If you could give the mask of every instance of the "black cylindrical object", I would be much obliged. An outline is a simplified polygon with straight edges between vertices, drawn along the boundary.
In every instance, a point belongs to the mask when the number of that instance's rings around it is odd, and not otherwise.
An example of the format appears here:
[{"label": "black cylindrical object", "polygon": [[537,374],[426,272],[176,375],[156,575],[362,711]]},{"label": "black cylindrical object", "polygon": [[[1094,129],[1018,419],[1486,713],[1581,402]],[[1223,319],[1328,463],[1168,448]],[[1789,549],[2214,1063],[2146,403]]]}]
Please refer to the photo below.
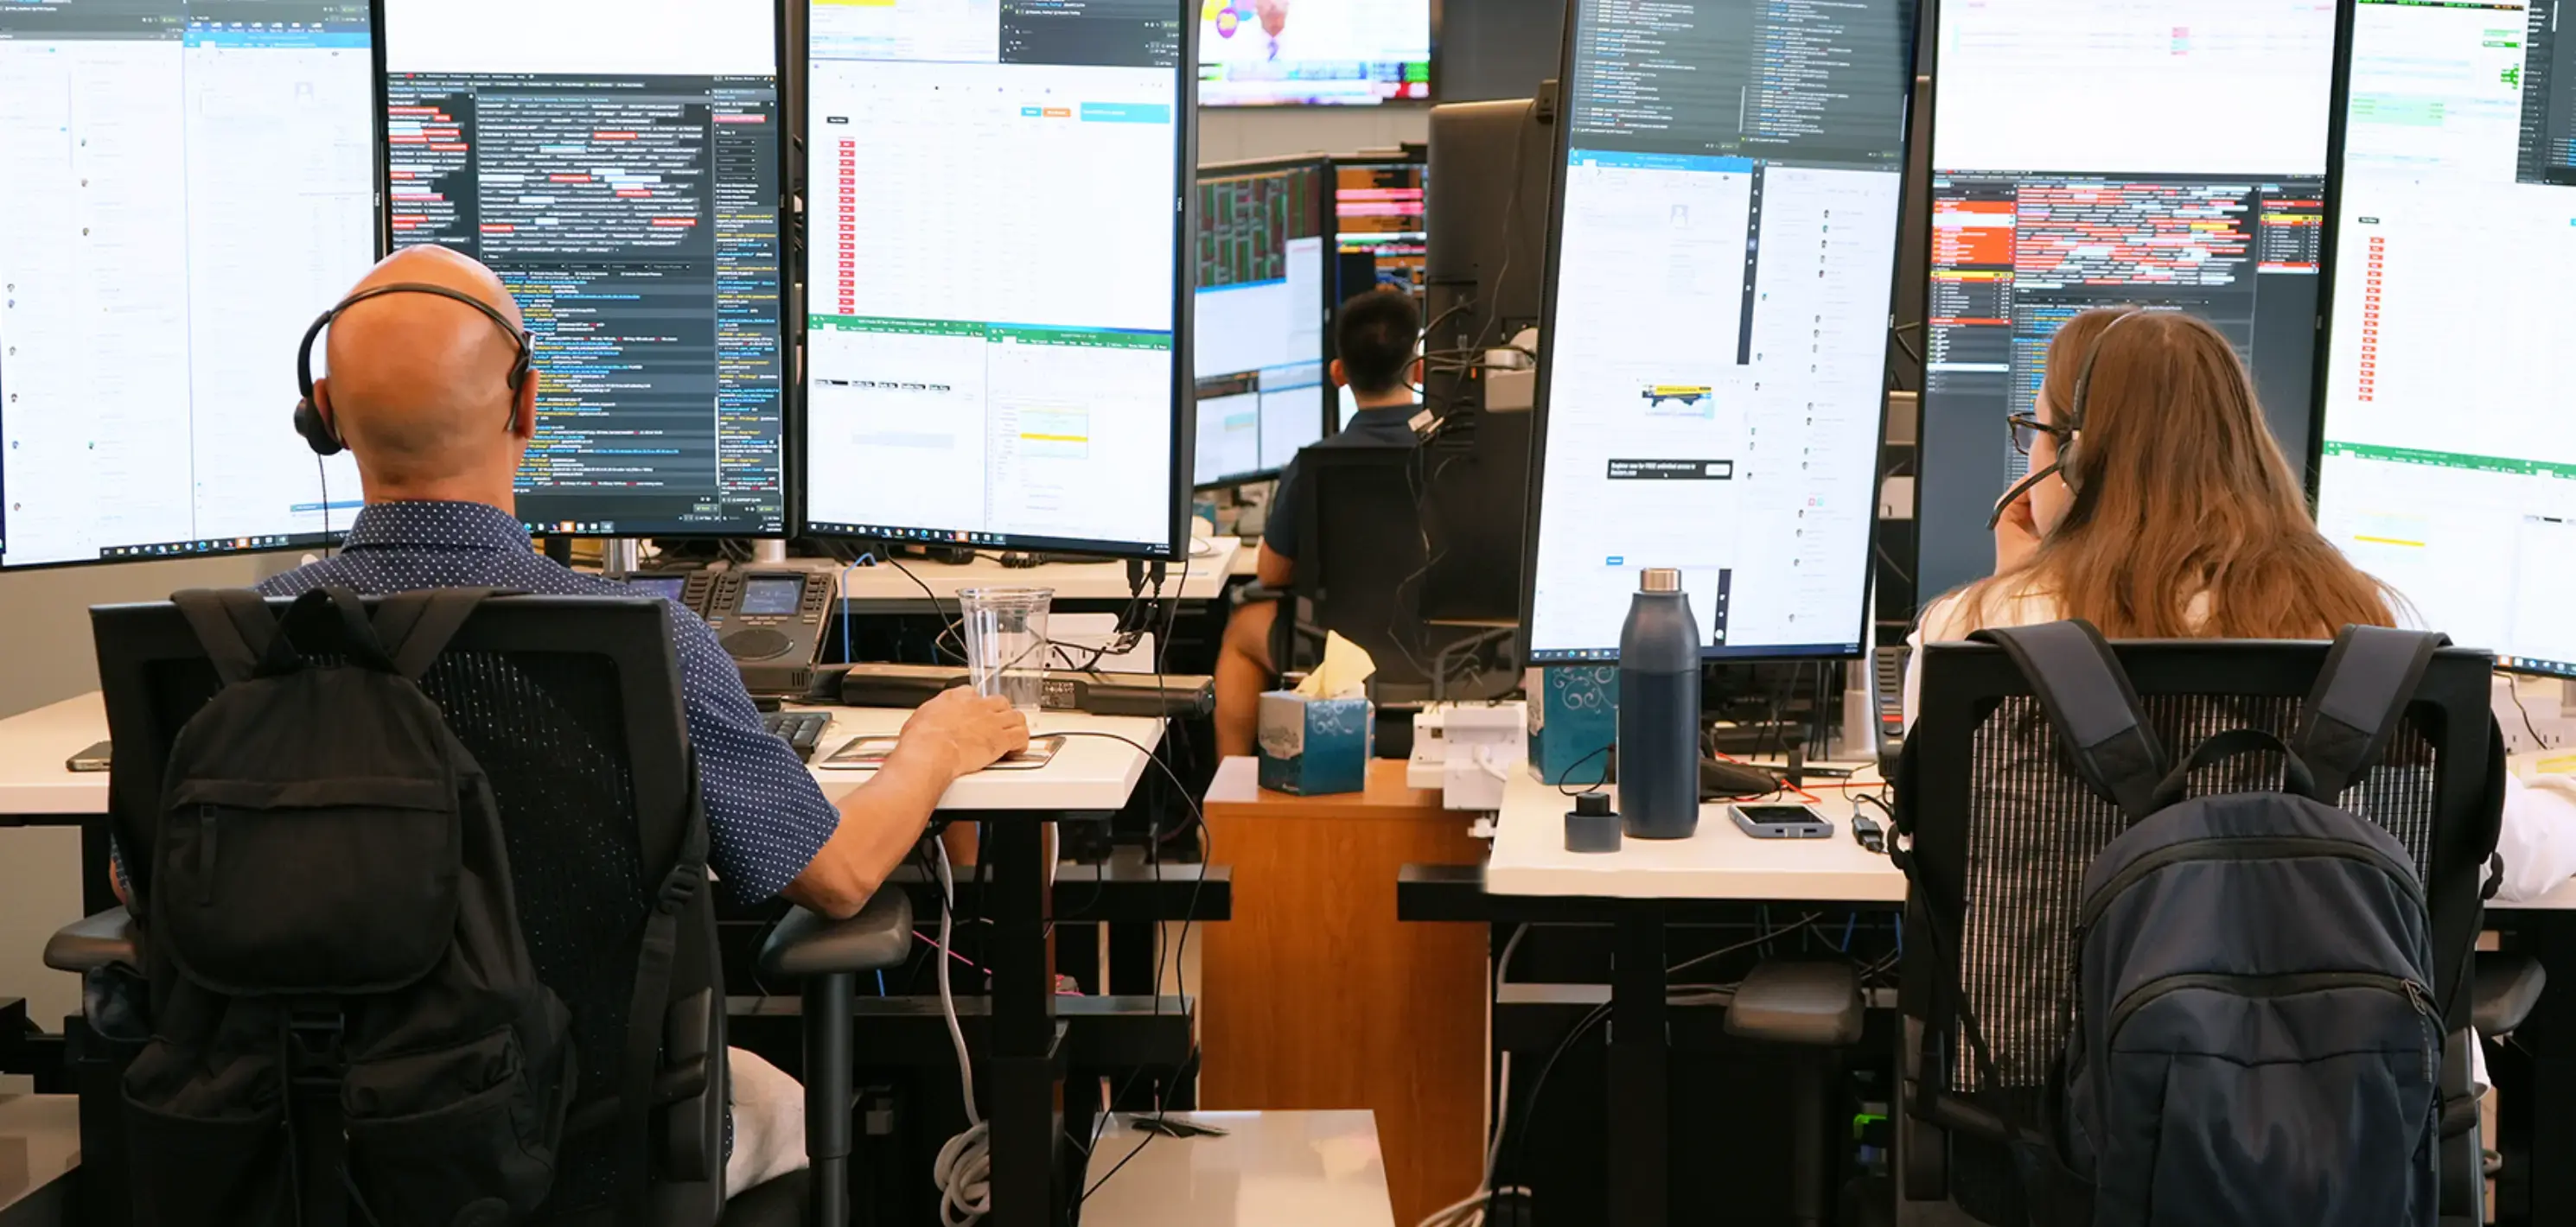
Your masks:
[{"label": "black cylindrical object", "polygon": [[811,1171],[807,1224],[811,1227],[841,1227],[850,1222],[851,1208],[847,1163],[853,1147],[852,1104],[854,1034],[852,1028],[856,976],[848,972],[819,975],[807,981],[802,994],[807,1149]]},{"label": "black cylindrical object", "polygon": [[1676,569],[1645,570],[1621,637],[1620,686],[1617,715],[1618,805],[1627,837],[1646,839],[1683,839],[1695,834],[1699,809],[1700,660],[1698,627]]},{"label": "black cylindrical object", "polygon": [[1609,795],[1598,791],[1590,791],[1577,796],[1575,809],[1565,815],[1564,846],[1568,852],[1591,854],[1617,852],[1623,846],[1620,819],[1611,809]]}]

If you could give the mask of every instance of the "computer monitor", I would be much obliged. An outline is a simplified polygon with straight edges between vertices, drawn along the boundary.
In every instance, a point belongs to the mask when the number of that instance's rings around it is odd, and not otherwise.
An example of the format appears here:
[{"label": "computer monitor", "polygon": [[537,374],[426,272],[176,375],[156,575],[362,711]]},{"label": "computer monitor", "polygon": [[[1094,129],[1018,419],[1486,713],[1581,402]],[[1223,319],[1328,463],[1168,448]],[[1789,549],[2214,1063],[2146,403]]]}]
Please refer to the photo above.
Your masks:
[{"label": "computer monitor", "polygon": [[1198,25],[1199,95],[1209,106],[1368,105],[1432,97],[1431,0],[1207,0],[1194,7]]},{"label": "computer monitor", "polygon": [[1193,346],[1196,381],[1194,484],[1203,489],[1270,477],[1326,433],[1329,396],[1325,326],[1331,310],[1326,221],[1332,177],[1322,158],[1284,162],[1246,163],[1198,168]]},{"label": "computer monitor", "polygon": [[1172,559],[1185,544],[1193,374],[1188,358],[1192,278],[1194,101],[1184,27],[1197,11],[1180,0],[1006,0],[974,7],[816,3],[809,5],[806,444],[805,523],[816,534]]},{"label": "computer monitor", "polygon": [[1392,286],[1421,297],[1428,238],[1426,211],[1427,168],[1422,160],[1335,160],[1332,167],[1335,181],[1336,247],[1344,257],[1360,256],[1372,274],[1368,281],[1341,284],[1336,296],[1341,301],[1375,286]]},{"label": "computer monitor", "polygon": [[2320,527],[2358,565],[2398,590],[2419,622],[2520,671],[2576,677],[2576,425],[2561,402],[2565,360],[2576,344],[2564,290],[2576,275],[2576,144],[2576,31],[2563,27],[2555,3],[2476,6],[2360,5],[2352,27],[2330,271],[2330,329],[2320,406],[2316,491]]},{"label": "computer monitor", "polygon": [[1540,320],[1551,203],[1555,192],[1557,92],[1551,80],[1532,98],[1443,105],[1432,110],[1426,175],[1444,187],[1427,196],[1424,270],[1425,352],[1439,357],[1425,368],[1427,398],[1439,410],[1480,408],[1483,383],[1469,376],[1471,355],[1505,343]]},{"label": "computer monitor", "polygon": [[0,567],[17,568],[319,545],[347,526],[361,500],[356,470],[346,455],[321,463],[290,428],[295,347],[308,324],[363,274],[378,252],[380,228],[374,197],[374,32],[367,0],[135,0],[129,3],[0,4]]},{"label": "computer monitor", "polygon": [[[2305,455],[2313,385],[2329,96],[2337,7],[2322,0],[1992,0],[1940,7],[1934,91],[1930,265],[1918,482],[1918,592],[1925,601],[1992,572],[1992,505],[2028,466],[2007,435],[2006,417],[2034,412],[2047,349],[2060,324],[2085,310],[2119,305],[2187,311],[2218,326],[2249,364],[2269,423],[2289,456]],[[2132,99],[2136,105],[2056,105],[2076,81],[2087,99]]]},{"label": "computer monitor", "polygon": [[496,272],[524,309],[539,378],[536,432],[517,479],[517,513],[533,532],[621,536],[784,536],[788,523],[782,203],[785,140],[779,102],[780,38],[775,6],[760,0],[718,0],[640,5],[613,0],[383,0],[389,222],[396,246],[436,243],[478,258]]},{"label": "computer monitor", "polygon": [[1708,657],[1855,656],[1864,644],[1888,315],[1894,282],[1916,23],[1912,0],[1712,0],[1690,7],[1577,0],[1570,31],[1536,430],[1526,656],[1534,663],[1612,660],[1643,569],[1680,569]]}]

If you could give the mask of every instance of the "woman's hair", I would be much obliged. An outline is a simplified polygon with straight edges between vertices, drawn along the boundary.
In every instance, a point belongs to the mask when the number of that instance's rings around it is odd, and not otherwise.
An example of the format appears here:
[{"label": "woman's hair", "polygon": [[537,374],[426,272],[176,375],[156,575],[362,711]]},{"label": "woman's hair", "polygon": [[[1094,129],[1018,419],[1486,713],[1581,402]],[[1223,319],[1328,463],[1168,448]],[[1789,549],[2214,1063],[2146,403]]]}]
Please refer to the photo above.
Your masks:
[{"label": "woman's hair", "polygon": [[[2049,348],[2042,391],[2052,426],[2081,426],[2067,477],[2076,494],[2065,518],[2022,566],[1968,586],[1961,605],[1971,628],[1982,625],[2017,596],[2044,597],[2065,617],[2088,619],[2112,638],[2332,638],[2345,624],[2394,625],[2392,601],[2384,586],[2349,563],[2318,531],[2307,509],[2302,488],[2265,423],[2246,370],[2225,338],[2205,321],[2177,312],[2096,310],[2064,324]],[[2078,424],[2077,385],[2089,358],[2093,367]]]}]

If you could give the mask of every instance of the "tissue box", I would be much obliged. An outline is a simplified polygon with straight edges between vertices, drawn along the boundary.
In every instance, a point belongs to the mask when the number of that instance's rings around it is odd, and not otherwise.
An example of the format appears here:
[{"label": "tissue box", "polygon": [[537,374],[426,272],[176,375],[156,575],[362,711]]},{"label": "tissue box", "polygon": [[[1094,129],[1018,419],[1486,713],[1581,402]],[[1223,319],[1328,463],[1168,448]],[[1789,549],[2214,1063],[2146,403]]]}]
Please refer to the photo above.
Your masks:
[{"label": "tissue box", "polygon": [[1528,761],[1532,772],[1541,782],[1554,786],[1569,783],[1586,786],[1599,784],[1607,775],[1616,734],[1619,671],[1616,666],[1560,666],[1532,670],[1525,689],[1533,698],[1528,706],[1529,734]]},{"label": "tissue box", "polygon": [[1258,712],[1259,784],[1270,791],[1308,796],[1365,791],[1368,766],[1373,752],[1374,706],[1365,698],[1319,699],[1282,691],[1262,694]]}]

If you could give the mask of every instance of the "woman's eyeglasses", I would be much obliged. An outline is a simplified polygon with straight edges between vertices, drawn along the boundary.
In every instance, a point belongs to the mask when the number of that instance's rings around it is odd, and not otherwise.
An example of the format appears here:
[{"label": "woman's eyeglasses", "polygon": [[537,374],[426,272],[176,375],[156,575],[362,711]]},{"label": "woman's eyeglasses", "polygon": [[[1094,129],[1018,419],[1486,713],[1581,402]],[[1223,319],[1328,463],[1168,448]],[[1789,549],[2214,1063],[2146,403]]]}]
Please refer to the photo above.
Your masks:
[{"label": "woman's eyeglasses", "polygon": [[2062,444],[2067,432],[2032,415],[2014,414],[2007,417],[2008,432],[2013,446],[2018,453],[2027,456],[2031,451],[2036,437],[2045,433]]}]

